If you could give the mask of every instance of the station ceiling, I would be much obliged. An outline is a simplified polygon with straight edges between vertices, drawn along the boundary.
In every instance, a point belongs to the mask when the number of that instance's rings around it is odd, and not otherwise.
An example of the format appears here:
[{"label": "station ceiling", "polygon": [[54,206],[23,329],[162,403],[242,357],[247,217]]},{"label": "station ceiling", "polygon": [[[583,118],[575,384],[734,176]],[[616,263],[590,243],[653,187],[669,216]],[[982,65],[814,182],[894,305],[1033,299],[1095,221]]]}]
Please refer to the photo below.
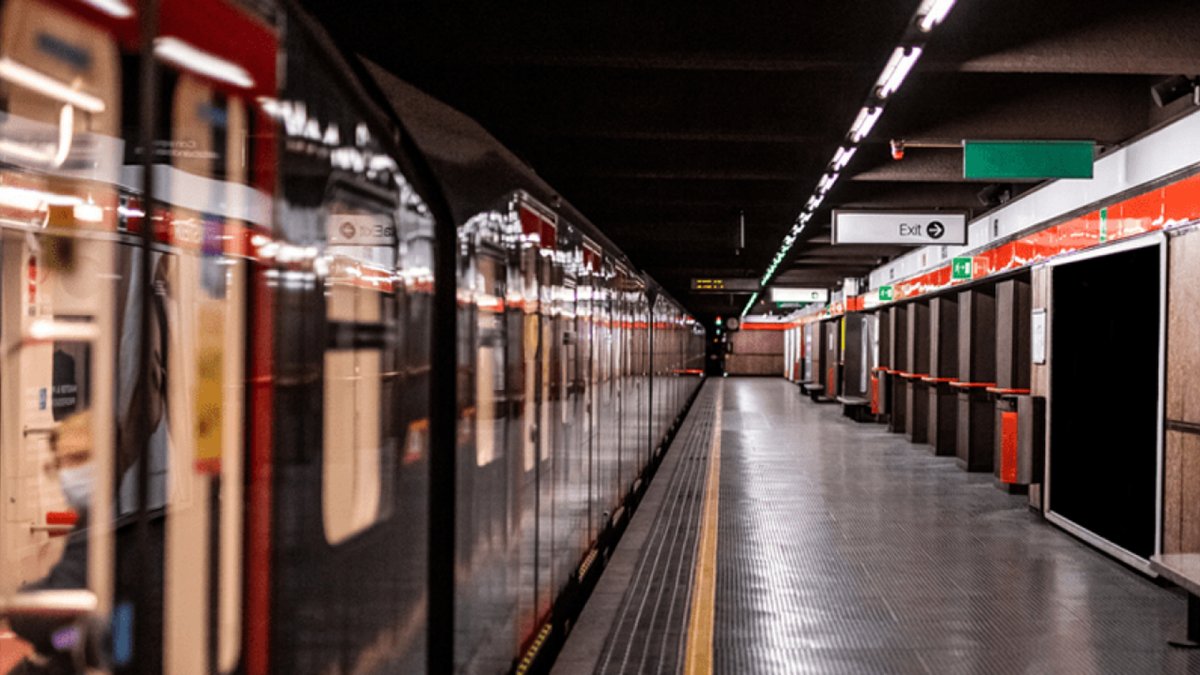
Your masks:
[{"label": "station ceiling", "polygon": [[[340,43],[476,119],[610,236],[636,262],[700,317],[740,312],[749,295],[692,294],[688,284],[693,277],[761,277],[824,172],[897,45],[912,31],[919,0],[744,0],[721,2],[476,3],[456,0],[364,1],[303,0]],[[1171,75],[1200,76],[1200,3],[1084,0],[958,0],[943,24],[933,29],[922,57],[794,246],[774,282],[783,285],[837,287],[843,278],[861,276],[907,249],[894,246],[830,245],[830,210],[840,207],[969,209],[976,216],[1031,187],[1034,183],[994,184],[963,180],[961,148],[920,148],[911,144],[954,144],[966,139],[1092,139],[1105,151],[1191,109],[1190,96],[1159,109],[1150,98],[1151,86]],[[909,142],[903,160],[891,159],[891,139]],[[739,220],[745,216],[745,247],[739,250]]]}]

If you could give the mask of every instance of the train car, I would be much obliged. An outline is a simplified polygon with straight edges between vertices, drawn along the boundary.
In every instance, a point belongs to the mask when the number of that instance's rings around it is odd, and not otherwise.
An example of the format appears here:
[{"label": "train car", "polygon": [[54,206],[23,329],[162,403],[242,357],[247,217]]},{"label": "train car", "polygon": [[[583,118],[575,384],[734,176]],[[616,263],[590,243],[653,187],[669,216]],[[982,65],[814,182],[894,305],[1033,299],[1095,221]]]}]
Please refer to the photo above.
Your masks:
[{"label": "train car", "polygon": [[[153,22],[122,0],[6,0],[0,7],[0,271],[0,422],[0,622],[0,666],[42,671],[314,673],[512,670],[559,636],[612,545],[699,382],[704,338],[697,324],[597,230],[486,134],[415,90],[402,90],[339,50],[313,21],[289,3],[161,0]],[[463,142],[486,159],[461,164]],[[434,339],[448,316],[455,340]],[[453,598],[439,592],[440,580],[453,584]]]},{"label": "train car", "polygon": [[425,154],[441,183],[458,227],[459,374],[454,669],[469,672],[496,672],[512,667],[514,654],[528,654],[562,635],[580,584],[605,556],[683,409],[698,387],[704,340],[700,327],[592,225],[473,122],[381,70],[367,66]]}]

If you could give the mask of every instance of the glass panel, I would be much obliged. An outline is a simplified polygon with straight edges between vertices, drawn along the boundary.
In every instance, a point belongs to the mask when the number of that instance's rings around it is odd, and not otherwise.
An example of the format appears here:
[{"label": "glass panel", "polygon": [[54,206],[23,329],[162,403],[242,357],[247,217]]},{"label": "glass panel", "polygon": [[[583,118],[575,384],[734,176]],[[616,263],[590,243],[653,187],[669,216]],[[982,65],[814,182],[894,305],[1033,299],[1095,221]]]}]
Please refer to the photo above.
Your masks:
[{"label": "glass panel", "polygon": [[322,500],[325,537],[332,544],[340,543],[390,514],[390,503],[381,498],[391,492],[394,473],[383,469],[393,461],[399,450],[381,408],[385,383],[393,374],[383,368],[385,347],[390,333],[396,329],[397,302],[393,272],[396,262],[396,226],[391,212],[375,207],[366,200],[337,196],[328,201],[329,241],[322,261],[328,271],[325,277],[326,316],[335,345],[324,355],[324,446]]},{"label": "glass panel", "polygon": [[[31,609],[0,621],[0,656],[47,660],[51,669],[71,669],[90,636],[68,616],[49,611],[49,593],[73,606],[75,615],[106,614],[112,602],[112,476],[117,458],[113,441],[114,401],[109,383],[113,382],[117,230],[119,177],[124,144],[121,138],[121,55],[111,22],[98,24],[57,5],[31,0],[8,0],[0,11],[0,371],[0,596],[0,605],[19,593]],[[15,664],[0,663],[0,671]]]}]

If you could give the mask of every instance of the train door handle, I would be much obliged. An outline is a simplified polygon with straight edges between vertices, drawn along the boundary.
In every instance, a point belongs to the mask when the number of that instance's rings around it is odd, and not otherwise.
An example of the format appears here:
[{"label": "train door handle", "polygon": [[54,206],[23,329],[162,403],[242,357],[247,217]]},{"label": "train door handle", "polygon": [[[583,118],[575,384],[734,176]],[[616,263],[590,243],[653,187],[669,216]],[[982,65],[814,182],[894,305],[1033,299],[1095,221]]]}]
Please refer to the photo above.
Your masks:
[{"label": "train door handle", "polygon": [[95,342],[99,336],[99,327],[92,322],[84,321],[65,321],[41,318],[33,321],[21,336],[21,341],[13,346],[10,351],[29,345],[58,342]]},{"label": "train door handle", "polygon": [[98,599],[92,591],[85,589],[56,589],[21,592],[17,592],[0,602],[0,616],[8,617],[21,616],[78,618],[94,613],[98,606]]},{"label": "train door handle", "polygon": [[110,640],[113,636],[109,618],[98,614],[99,603],[96,595],[88,589],[56,589],[18,592],[0,601],[0,617],[10,618],[25,617],[41,619],[61,619],[67,624],[55,630],[52,640],[56,652],[70,655],[75,671],[82,672],[94,669],[109,670],[112,657]]}]

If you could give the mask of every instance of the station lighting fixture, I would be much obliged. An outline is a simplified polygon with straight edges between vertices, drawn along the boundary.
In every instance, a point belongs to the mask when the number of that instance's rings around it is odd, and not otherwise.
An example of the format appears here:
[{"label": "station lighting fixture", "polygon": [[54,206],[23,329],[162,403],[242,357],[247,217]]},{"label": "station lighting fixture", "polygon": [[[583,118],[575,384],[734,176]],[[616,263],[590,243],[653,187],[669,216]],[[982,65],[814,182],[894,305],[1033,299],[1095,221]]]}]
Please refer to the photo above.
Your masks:
[{"label": "station lighting fixture", "polygon": [[200,75],[241,88],[250,89],[255,83],[249,72],[238,64],[200,49],[189,43],[174,37],[167,36],[154,39],[154,53],[159,59]]},{"label": "station lighting fixture", "polygon": [[[915,25],[919,32],[911,30],[905,41],[895,48],[866,101],[853,122],[844,141],[837,149],[826,171],[784,240],[772,262],[761,279],[761,286],[766,287],[813,215],[857,151],[859,143],[868,136],[882,115],[885,103],[901,86],[921,56],[927,38],[921,37],[918,33],[928,33],[943,21],[955,4],[955,0],[923,0],[914,15],[910,26]],[[750,311],[760,294],[754,293],[741,313],[743,317]],[[897,150],[893,146],[893,157]]]},{"label": "station lighting fixture", "polygon": [[133,16],[133,8],[121,0],[82,0],[87,4],[100,11],[108,15],[118,19],[124,19]]},{"label": "station lighting fixture", "polygon": [[823,176],[817,187],[818,190],[823,193],[829,191],[839,178],[839,174],[835,172],[831,173],[828,173]]},{"label": "station lighting fixture", "polygon": [[92,114],[104,113],[106,107],[105,102],[99,98],[78,89],[58,79],[20,63],[7,56],[0,59],[0,79],[16,85],[24,87],[47,97]]},{"label": "station lighting fixture", "polygon": [[867,105],[861,109],[852,126],[850,132],[850,138],[853,143],[858,143],[869,134],[883,112],[883,107],[876,105]]},{"label": "station lighting fixture", "polygon": [[752,296],[747,304],[741,313],[740,318],[744,319],[746,315],[753,306],[759,297],[759,293],[755,292]]},{"label": "station lighting fixture", "polygon": [[955,3],[955,0],[924,0],[917,11],[919,17],[918,26],[922,32],[928,33],[943,21]]},{"label": "station lighting fixture", "polygon": [[877,83],[877,96],[881,99],[886,99],[892,94],[897,91],[923,52],[922,47],[897,47],[894,51]]},{"label": "station lighting fixture", "polygon": [[835,171],[841,171],[849,162],[857,151],[858,147],[852,145],[839,147],[832,160],[833,167]]}]

